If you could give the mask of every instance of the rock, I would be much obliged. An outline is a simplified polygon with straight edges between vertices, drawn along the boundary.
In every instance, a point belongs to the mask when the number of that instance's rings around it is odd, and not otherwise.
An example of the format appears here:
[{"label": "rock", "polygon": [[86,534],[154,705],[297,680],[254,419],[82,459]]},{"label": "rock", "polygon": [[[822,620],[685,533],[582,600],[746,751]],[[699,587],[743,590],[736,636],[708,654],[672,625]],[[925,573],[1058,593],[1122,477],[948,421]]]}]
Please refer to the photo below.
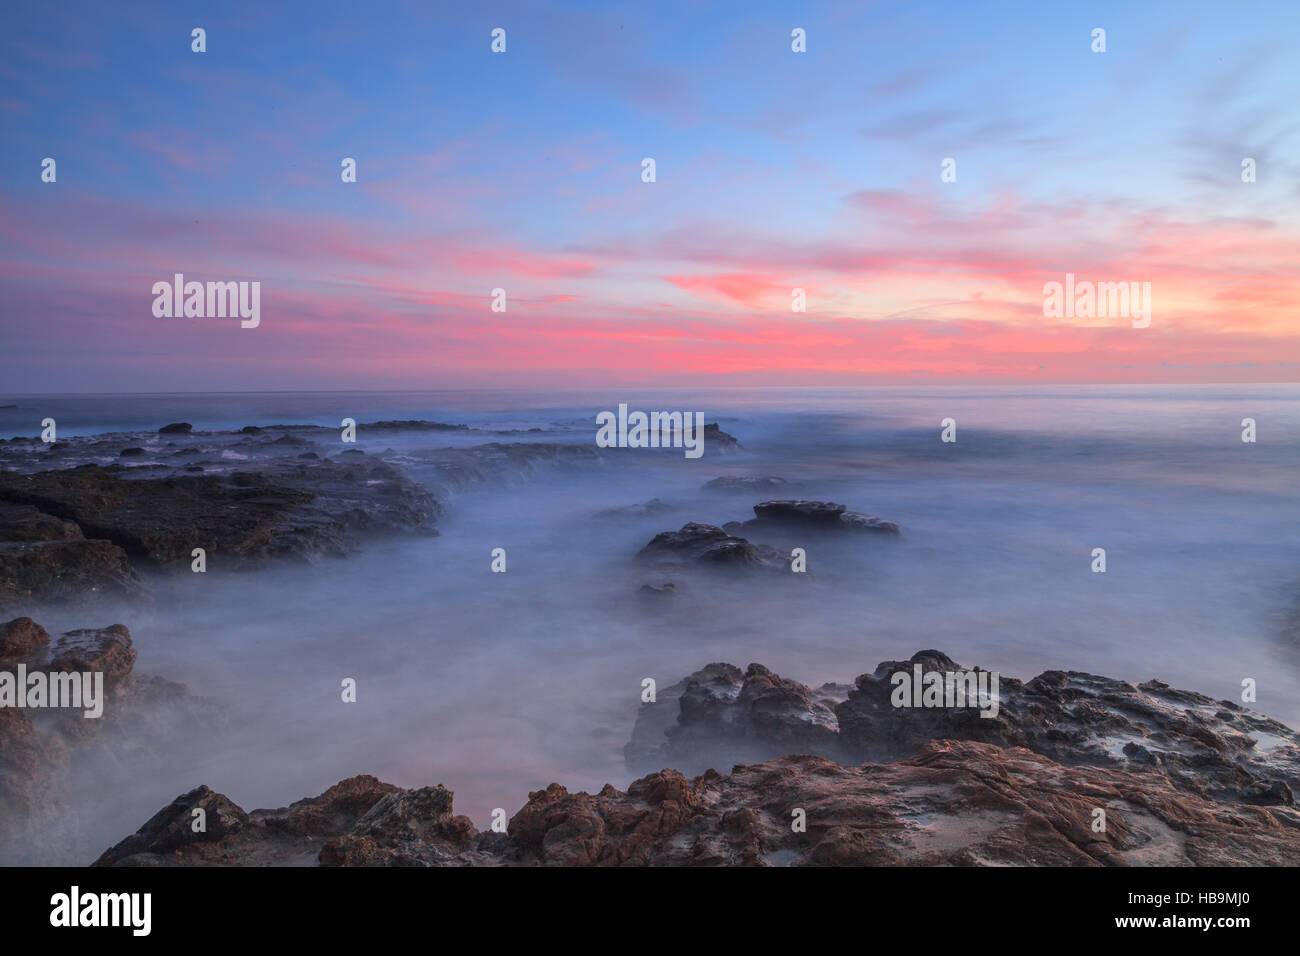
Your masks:
[{"label": "rock", "polygon": [[704,428],[703,437],[706,453],[729,452],[739,450],[743,448],[735,437],[721,430],[719,423],[706,423]]},{"label": "rock", "polygon": [[755,518],[742,523],[727,523],[726,529],[735,534],[788,529],[808,529],[884,533],[898,535],[898,524],[870,515],[847,511],[845,505],[829,502],[794,499],[766,501],[754,506]]},{"label": "rock", "polygon": [[31,505],[17,505],[0,502],[0,542],[27,542],[69,540],[84,539],[83,531],[73,522],[63,520],[41,512]]},{"label": "rock", "polygon": [[462,848],[467,848],[472,844],[475,831],[467,817],[452,815],[452,792],[441,786],[410,790],[395,790],[383,796],[353,827],[350,832],[354,836],[373,839],[383,845],[397,845],[410,841],[428,842],[441,841]]},{"label": "rock", "polygon": [[354,552],[363,536],[372,534],[433,533],[433,522],[442,510],[434,497],[391,464],[370,460],[294,462],[260,472],[133,479],[127,469],[89,465],[28,475],[0,472],[0,502],[31,506],[75,523],[90,537],[107,539],[131,556],[153,564],[188,563],[194,546],[228,558],[227,567],[254,565],[285,554],[309,560]]},{"label": "rock", "polygon": [[[93,865],[98,866],[121,865],[151,865],[145,856],[180,855],[182,850],[199,843],[216,843],[238,832],[249,823],[247,814],[225,796],[214,792],[206,786],[201,786],[179,797],[152,817],[134,834],[103,853]],[[203,810],[206,830],[202,832],[194,832],[195,809]]]},{"label": "rock", "polygon": [[[479,860],[472,848],[479,836],[467,817],[452,815],[452,793],[441,786],[406,791],[365,775],[344,780],[316,798],[299,801],[287,808],[246,813],[226,797],[204,786],[181,796],[157,814],[137,832],[101,855],[94,866],[187,865],[279,865],[314,862],[327,866],[439,865],[465,853],[465,860]],[[188,836],[193,808],[203,807],[207,810],[208,833]]]},{"label": "rock", "polygon": [[706,482],[702,490],[712,492],[743,493],[766,493],[774,491],[787,490],[794,486],[784,478],[773,476],[721,476]]},{"label": "rock", "polygon": [[[418,420],[394,420],[392,421],[379,421],[358,426],[358,431],[468,431],[470,426],[463,424],[451,424]],[[540,431],[540,429],[531,429],[531,431]]]},{"label": "rock", "polygon": [[659,533],[639,552],[638,557],[644,560],[670,564],[690,563],[730,567],[785,569],[785,559],[773,548],[733,536],[715,526],[689,522],[677,531]]},{"label": "rock", "polygon": [[129,447],[124,449],[120,453],[120,457],[136,457],[146,455],[146,449],[139,447]]},{"label": "rock", "polygon": [[269,828],[288,834],[302,836],[321,835],[340,836],[346,833],[384,797],[400,789],[369,775],[359,775],[340,782],[317,797],[297,801],[288,808],[275,811],[262,811],[257,819]]},{"label": "rock", "polygon": [[[87,782],[73,769],[94,767],[94,785],[99,807],[114,807],[128,781],[159,772],[165,761],[173,761],[179,747],[191,745],[198,735],[210,740],[223,730],[223,713],[209,702],[191,696],[182,684],[132,673],[136,654],[125,626],[70,631],[58,641],[48,662],[43,662],[48,634],[31,619],[17,619],[0,626],[3,644],[14,656],[25,656],[28,672],[103,672],[106,698],[100,718],[86,719],[80,708],[0,709],[0,865],[64,865],[83,862],[89,857],[88,832],[77,810],[85,800],[79,791]],[[5,671],[18,662],[6,661]]]},{"label": "rock", "polygon": [[774,521],[790,521],[805,524],[811,523],[837,525],[847,507],[836,503],[796,499],[798,500],[777,500],[767,501],[754,506],[754,512],[759,519]]},{"label": "rock", "polygon": [[182,422],[180,423],[172,423],[164,426],[159,429],[159,434],[188,434],[192,432],[193,426],[189,423]]},{"label": "rock", "polygon": [[68,843],[72,819],[60,796],[56,766],[46,753],[26,710],[5,707],[0,709],[0,863],[13,864],[55,859],[60,844]]},{"label": "rock", "polygon": [[49,642],[49,636],[46,630],[29,617],[19,617],[0,625],[0,666],[10,666],[17,663],[31,661],[43,653]]},{"label": "rock", "polygon": [[673,506],[657,498],[653,498],[643,503],[606,509],[597,512],[596,517],[601,518],[641,518],[657,516],[675,510]]},{"label": "rock", "polygon": [[75,538],[33,542],[0,542],[0,612],[31,608],[42,605],[87,606],[106,600],[121,598],[139,602],[148,600],[150,594],[138,575],[130,566],[126,553],[110,541]]},{"label": "rock", "polygon": [[676,595],[676,585],[672,582],[666,582],[662,586],[656,587],[649,584],[643,584],[640,588],[638,593],[653,597],[671,597]]},{"label": "rock", "polygon": [[55,644],[47,670],[54,672],[103,672],[105,689],[112,690],[120,686],[131,673],[137,655],[128,629],[120,624],[101,629],[80,629],[67,632]]},{"label": "rock", "polygon": [[[1224,804],[1178,790],[1158,771],[1065,766],[1026,749],[941,739],[901,762],[847,766],[814,755],[795,755],[689,778],[675,770],[661,770],[634,781],[625,792],[608,785],[595,794],[572,793],[557,783],[535,792],[509,822],[507,835],[474,834],[463,817],[452,817],[451,794],[440,787],[386,793],[347,833],[327,840],[318,853],[321,865],[722,866],[855,865],[1149,866],[1296,865],[1300,860],[1300,821],[1291,807]],[[139,865],[146,862],[197,865],[258,865],[307,862],[304,851],[317,843],[309,837],[288,840],[283,831],[257,822],[270,811],[247,813],[222,806],[227,822],[218,838],[198,842],[172,830],[196,799],[220,798],[201,788],[173,803],[136,834],[101,857],[97,865]],[[1107,813],[1104,833],[1091,829],[1097,808]],[[791,827],[796,811],[804,811],[806,829]]]},{"label": "rock", "polygon": [[767,759],[775,753],[814,753],[832,757],[844,757],[835,706],[847,697],[850,686],[829,684],[815,690],[795,681],[782,678],[761,665],[751,664],[745,672],[730,664],[713,663],[658,693],[656,703],[641,705],[631,739],[624,751],[626,762],[634,772],[667,765],[693,772],[734,763]]},{"label": "rock", "polygon": [[[918,664],[924,673],[979,672],[979,668],[961,666],[939,651],[927,650],[906,661],[883,661],[873,673],[861,675],[852,687],[826,685],[817,691],[753,667],[743,675],[731,664],[713,664],[660,693],[657,705],[643,705],[625,756],[634,772],[656,763],[693,769],[726,764],[732,760],[767,760],[798,749],[850,762],[899,760],[914,755],[930,741],[941,739],[976,741],[1005,748],[1024,747],[1067,766],[1096,766],[1159,772],[1178,790],[1218,800],[1293,806],[1300,784],[1300,735],[1283,724],[1232,703],[1172,688],[1160,681],[1134,684],[1077,672],[1049,671],[1027,682],[999,675],[996,716],[982,716],[979,706],[894,707],[895,673],[911,676]],[[772,688],[740,693],[756,677],[772,682]],[[769,709],[758,715],[746,703],[757,696]],[[833,721],[824,718],[819,703],[833,710]]]}]

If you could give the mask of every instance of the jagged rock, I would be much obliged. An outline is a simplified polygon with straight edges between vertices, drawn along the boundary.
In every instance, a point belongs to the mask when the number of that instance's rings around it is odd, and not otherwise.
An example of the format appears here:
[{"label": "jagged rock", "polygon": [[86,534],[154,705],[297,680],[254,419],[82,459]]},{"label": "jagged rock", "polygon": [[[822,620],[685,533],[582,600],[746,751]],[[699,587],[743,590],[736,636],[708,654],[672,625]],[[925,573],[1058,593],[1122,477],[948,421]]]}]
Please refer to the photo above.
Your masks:
[{"label": "jagged rock", "polygon": [[[395,817],[374,836],[359,832],[360,824],[326,842],[317,855],[322,865],[379,866],[507,865],[542,866],[894,865],[1141,866],[1296,865],[1300,860],[1300,816],[1294,808],[1221,803],[1181,791],[1158,771],[1064,766],[1032,751],[972,741],[931,741],[909,760],[847,767],[817,755],[794,755],[688,778],[676,770],[663,770],[635,780],[624,793],[608,784],[596,794],[572,793],[557,783],[535,792],[509,822],[507,835],[477,834],[457,823],[449,836],[450,794],[439,788],[388,792],[366,816]],[[123,854],[127,841],[105,854],[98,865],[137,865],[141,862],[256,865],[307,861],[303,851],[318,842],[306,836],[294,840],[257,820],[268,811],[253,811],[246,825],[229,827],[216,841],[186,841],[168,857],[149,841],[134,855]],[[1106,812],[1104,832],[1092,830],[1098,809]],[[186,808],[189,794],[171,806]],[[801,810],[806,826],[793,827]],[[166,810],[154,820],[176,818]]]},{"label": "jagged rock", "polygon": [[[997,709],[975,706],[893,706],[894,674],[913,675],[917,664],[924,673],[979,673],[980,669],[961,666],[939,651],[927,650],[906,661],[884,661],[873,673],[860,676],[852,687],[828,684],[818,691],[770,675],[779,687],[775,720],[761,720],[744,704],[751,696],[740,693],[755,673],[767,680],[765,668],[741,674],[730,664],[712,664],[659,694],[656,705],[642,705],[625,757],[635,771],[657,763],[696,769],[737,760],[764,760],[792,752],[792,718],[823,727],[805,736],[798,749],[851,762],[897,760],[910,756],[935,739],[967,740],[1032,750],[1063,764],[1155,770],[1185,792],[1243,803],[1292,806],[1300,789],[1300,735],[1283,724],[1228,701],[1219,701],[1154,680],[1137,685],[1084,673],[1049,671],[1027,682],[998,676]],[[833,710],[834,720],[818,724],[816,700]]]},{"label": "jagged rock", "polygon": [[690,522],[677,531],[662,532],[654,537],[638,554],[640,559],[670,564],[691,563],[736,567],[771,568],[785,568],[784,558],[773,548],[730,535],[716,526]]},{"label": "jagged rock", "polygon": [[[299,801],[286,808],[245,812],[226,797],[203,786],[180,797],[133,835],[99,856],[95,866],[275,864],[316,862],[328,866],[438,865],[464,853],[467,860],[480,861],[473,847],[479,837],[469,819],[452,813],[452,793],[441,786],[406,791],[365,775],[342,781],[317,797]],[[208,833],[193,837],[186,835],[194,807],[207,808]],[[213,828],[214,813],[220,824]]]},{"label": "jagged rock", "polygon": [[472,844],[475,831],[467,817],[452,815],[452,792],[441,786],[411,790],[395,790],[382,797],[355,825],[350,832],[356,836],[394,844],[409,841],[444,841],[464,849]]},{"label": "jagged rock", "polygon": [[[219,842],[243,829],[249,822],[248,815],[225,796],[203,785],[179,797],[152,817],[135,833],[102,854],[94,865],[148,865],[159,862],[142,858],[146,855],[156,857],[177,854],[194,844]],[[205,830],[195,832],[196,810],[202,810]]]},{"label": "jagged rock", "polygon": [[297,801],[287,808],[276,811],[262,811],[256,818],[268,827],[291,835],[343,835],[363,817],[384,797],[400,789],[369,775],[359,775],[340,782],[316,797]]},{"label": "jagged rock", "polygon": [[849,685],[826,684],[814,690],[796,681],[784,679],[759,664],[751,664],[745,672],[727,663],[712,663],[658,693],[655,703],[641,705],[631,739],[623,752],[630,768],[636,772],[666,765],[696,773],[710,767],[771,758],[774,753],[816,753],[831,757],[843,757],[835,706],[847,697]]}]

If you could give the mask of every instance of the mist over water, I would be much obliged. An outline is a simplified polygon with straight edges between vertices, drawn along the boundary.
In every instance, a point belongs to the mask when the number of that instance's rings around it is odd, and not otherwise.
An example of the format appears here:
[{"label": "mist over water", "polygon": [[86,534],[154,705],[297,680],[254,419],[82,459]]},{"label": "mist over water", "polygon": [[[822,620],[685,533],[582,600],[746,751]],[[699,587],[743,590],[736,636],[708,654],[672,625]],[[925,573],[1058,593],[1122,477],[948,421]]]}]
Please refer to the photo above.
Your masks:
[{"label": "mist over water", "polygon": [[[1137,682],[1154,677],[1219,698],[1238,700],[1244,676],[1259,681],[1258,711],[1300,725],[1300,645],[1289,620],[1300,602],[1300,386],[1278,386],[646,390],[558,393],[473,392],[0,398],[0,435],[35,435],[44,416],[58,419],[60,436],[149,430],[174,420],[213,430],[255,425],[417,419],[470,424],[478,432],[359,434],[357,448],[402,464],[416,481],[432,479],[422,457],[428,449],[501,440],[594,444],[596,414],[625,402],[634,410],[701,411],[744,444],[743,452],[688,461],[680,449],[620,451],[470,483],[448,494],[438,537],[373,542],[356,556],[312,566],[282,563],[255,572],[184,574],[160,582],[154,610],[46,611],[38,619],[50,632],[126,623],[139,650],[136,672],[163,675],[229,707],[229,723],[167,757],[168,772],[134,780],[105,802],[85,767],[83,821],[106,849],[178,795],[204,782],[247,809],[285,805],[361,772],[407,787],[444,783],[481,829],[497,806],[512,815],[534,791],[556,780],[573,790],[630,783],[621,753],[637,713],[641,679],[653,676],[662,689],[710,661],[758,662],[806,684],[850,680],[881,662],[933,647],[959,661],[1027,679],[1046,669],[1077,669]],[[808,549],[808,575],[660,573],[632,560],[651,536],[693,520],[713,524],[749,518],[761,497],[701,491],[719,475],[776,475],[801,484],[796,497],[831,500],[899,523],[902,536],[756,541]],[[657,498],[673,508],[654,517],[598,516],[598,512]],[[640,584],[678,583],[670,600],[637,595]],[[490,551],[506,548],[508,573],[490,573]],[[344,677],[358,680],[357,704],[339,702]],[[1106,548],[1108,573],[1091,573],[1091,550]],[[943,418],[957,420],[957,443],[938,440]],[[1245,416],[1258,421],[1258,443],[1240,441]]]}]

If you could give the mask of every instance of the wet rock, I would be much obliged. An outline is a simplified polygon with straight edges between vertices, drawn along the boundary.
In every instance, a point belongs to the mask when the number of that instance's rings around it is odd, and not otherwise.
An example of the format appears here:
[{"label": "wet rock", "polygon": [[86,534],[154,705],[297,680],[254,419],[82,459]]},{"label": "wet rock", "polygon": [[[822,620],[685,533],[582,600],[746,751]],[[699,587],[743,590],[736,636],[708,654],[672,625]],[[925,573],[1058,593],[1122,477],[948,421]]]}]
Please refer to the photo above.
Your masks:
[{"label": "wet rock", "polygon": [[146,455],[146,449],[139,447],[130,447],[123,449],[120,453],[119,457],[136,457]]},{"label": "wet rock", "polygon": [[189,423],[182,422],[180,423],[171,423],[164,426],[159,429],[159,434],[188,434],[192,432],[193,426]]}]

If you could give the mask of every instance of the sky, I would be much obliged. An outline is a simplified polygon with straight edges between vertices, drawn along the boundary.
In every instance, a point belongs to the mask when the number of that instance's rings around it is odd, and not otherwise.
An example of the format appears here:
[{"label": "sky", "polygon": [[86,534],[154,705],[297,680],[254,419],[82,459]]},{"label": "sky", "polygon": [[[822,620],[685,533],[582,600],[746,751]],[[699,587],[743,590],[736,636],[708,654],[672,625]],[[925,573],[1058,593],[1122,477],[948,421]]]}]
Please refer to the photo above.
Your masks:
[{"label": "sky", "polygon": [[[1300,365],[1300,2],[1016,3],[313,3],[7,3],[0,21],[0,392],[26,393],[602,386],[1298,382]],[[244,329],[236,318],[155,317],[153,285],[179,272],[188,280],[261,282],[261,324]],[[1070,273],[1079,281],[1151,283],[1150,323],[1139,328],[1127,317],[1045,316],[1044,286]],[[356,182],[342,182],[342,159],[356,159]],[[193,28],[206,30],[206,52],[192,51]],[[505,53],[491,51],[493,29],[505,30]],[[805,30],[806,52],[792,51],[793,29]],[[55,159],[55,182],[41,180],[44,158]],[[1255,160],[1255,182],[1242,182],[1243,159]],[[792,311],[793,289],[804,289],[806,311]],[[655,160],[655,182],[643,182],[643,159]],[[505,289],[505,311],[493,311],[493,289]],[[1095,28],[1105,29],[1105,52],[1093,52]]]}]

